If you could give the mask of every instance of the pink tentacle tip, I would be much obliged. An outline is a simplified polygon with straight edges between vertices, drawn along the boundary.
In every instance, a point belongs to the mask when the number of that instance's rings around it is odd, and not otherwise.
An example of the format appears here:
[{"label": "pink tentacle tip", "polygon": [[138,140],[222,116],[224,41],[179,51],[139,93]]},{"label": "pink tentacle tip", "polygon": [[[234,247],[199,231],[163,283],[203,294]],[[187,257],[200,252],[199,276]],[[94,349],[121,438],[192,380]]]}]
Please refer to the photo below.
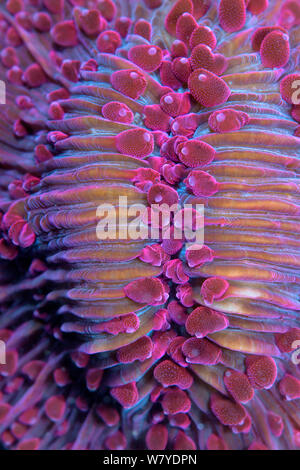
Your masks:
[{"label": "pink tentacle tip", "polygon": [[273,358],[266,356],[248,356],[246,359],[246,373],[249,379],[252,386],[256,389],[267,389],[271,388],[275,381],[277,376],[277,367],[275,362]]},{"label": "pink tentacle tip", "polygon": [[137,360],[142,362],[148,359],[152,356],[153,345],[150,337],[144,335],[143,337],[128,345],[121,348],[117,351],[117,358],[119,362],[124,364],[131,363]]},{"label": "pink tentacle tip", "polygon": [[148,192],[147,198],[150,205],[157,205],[166,204],[170,206],[177,204],[178,200],[178,196],[177,191],[172,188],[171,187],[164,184],[158,183],[152,185]]},{"label": "pink tentacle tip", "polygon": [[281,416],[273,412],[268,412],[267,417],[268,423],[270,427],[271,431],[274,436],[279,437],[281,436],[284,429],[284,423]]},{"label": "pink tentacle tip", "polygon": [[182,390],[190,388],[193,382],[193,378],[189,372],[185,368],[184,370],[179,366],[173,362],[169,360],[165,360],[157,365],[154,370],[154,376],[157,381],[165,387],[176,385]]},{"label": "pink tentacle tip", "polygon": [[168,114],[172,117],[176,117],[182,114],[185,114],[189,112],[191,106],[188,92],[182,94],[176,93],[169,93],[163,96],[160,100],[160,105],[163,111]]},{"label": "pink tentacle tip", "polygon": [[190,60],[185,57],[177,57],[173,59],[172,64],[172,70],[176,78],[182,82],[182,84],[187,85],[188,81],[188,79],[192,71]]},{"label": "pink tentacle tip", "polygon": [[162,62],[163,57],[162,50],[158,46],[148,45],[138,45],[133,47],[129,50],[128,57],[130,61],[137,65],[144,70],[149,73],[153,72],[159,68]]},{"label": "pink tentacle tip", "polygon": [[113,102],[106,103],[102,108],[102,113],[104,117],[105,118],[112,121],[126,124],[130,124],[132,123],[134,119],[134,115],[130,108],[126,105],[126,104],[115,101],[111,101]]},{"label": "pink tentacle tip", "polygon": [[156,278],[144,278],[133,281],[126,286],[124,288],[125,295],[132,300],[139,303],[153,305],[160,305],[164,304],[168,297],[165,287],[161,280]]},{"label": "pink tentacle tip", "polygon": [[56,45],[63,47],[71,47],[76,45],[78,41],[76,28],[75,24],[73,20],[65,20],[67,21],[62,21],[56,24],[51,30],[51,34],[52,38]]},{"label": "pink tentacle tip", "polygon": [[[188,365],[186,361],[182,351],[182,347],[184,343],[186,340],[186,338],[182,336],[178,336],[173,339],[172,339],[170,343],[167,351],[168,355],[172,358],[172,360],[182,367],[187,367]],[[171,314],[169,311],[170,317],[171,317],[172,312]]]},{"label": "pink tentacle tip", "polygon": [[144,121],[145,126],[153,130],[159,130],[167,133],[170,129],[171,122],[172,120],[169,114],[168,114],[157,104],[153,105],[148,105],[144,107],[143,112],[145,116]]},{"label": "pink tentacle tip", "polygon": [[246,412],[245,408],[241,405],[230,400],[217,395],[213,394],[211,398],[211,409],[214,414],[220,422],[224,425],[230,426],[234,426],[241,425],[245,421],[246,417]]},{"label": "pink tentacle tip", "polygon": [[192,191],[195,196],[204,197],[209,197],[213,195],[218,192],[219,188],[219,184],[214,177],[207,173],[203,171],[199,170],[191,170],[187,178],[183,181],[188,189]]},{"label": "pink tentacle tip", "polygon": [[177,389],[173,390],[170,390],[165,393],[162,399],[162,406],[164,413],[168,415],[170,414],[172,415],[178,413],[186,413],[190,410],[191,406],[191,402],[186,392],[182,390]]},{"label": "pink tentacle tip", "polygon": [[188,53],[188,49],[186,44],[182,41],[177,39],[178,40],[173,41],[170,52],[171,56],[173,59],[178,57],[178,58],[182,57],[186,57]]},{"label": "pink tentacle tip", "polygon": [[116,431],[116,432],[107,437],[105,441],[105,444],[108,450],[122,450],[126,449],[127,443],[126,437],[124,435],[121,431]]},{"label": "pink tentacle tip", "polygon": [[111,395],[125,408],[130,408],[136,404],[139,398],[139,393],[135,382],[132,382],[121,386],[112,388],[111,391]]},{"label": "pink tentacle tip", "polygon": [[116,140],[116,146],[119,152],[122,153],[140,158],[144,158],[152,153],[154,148],[154,139],[152,134],[144,129],[130,129],[124,131],[117,135]]},{"label": "pink tentacle tip", "polygon": [[254,395],[254,391],[247,376],[239,371],[231,370],[227,370],[224,375],[224,383],[227,389],[236,402],[247,403],[252,399]]},{"label": "pink tentacle tip", "polygon": [[229,324],[227,317],[223,314],[211,309],[207,307],[198,307],[190,313],[187,319],[185,326],[188,333],[197,337],[198,338],[202,338],[210,334],[227,328]]},{"label": "pink tentacle tip", "polygon": [[288,401],[293,400],[300,398],[300,382],[297,378],[290,374],[286,374],[279,383],[279,390],[282,396]]},{"label": "pink tentacle tip", "polygon": [[250,0],[247,6],[247,10],[251,12],[254,15],[259,15],[264,12],[267,8],[269,4],[269,0]]},{"label": "pink tentacle tip", "polygon": [[134,26],[134,34],[136,34],[142,37],[143,37],[149,41],[151,40],[152,32],[152,27],[151,23],[143,19],[138,19]]},{"label": "pink tentacle tip", "polygon": [[211,277],[213,278],[206,279],[202,285],[201,288],[201,294],[205,302],[209,304],[213,303],[214,301],[218,301],[223,299],[225,294],[229,287],[228,283],[225,279],[216,277]]},{"label": "pink tentacle tip", "polygon": [[215,132],[220,133],[236,131],[240,129],[249,123],[249,117],[246,113],[232,109],[224,109],[222,110],[215,111],[209,116],[208,124],[211,130]]},{"label": "pink tentacle tip", "polygon": [[264,67],[270,68],[274,68],[283,67],[288,63],[290,56],[290,51],[289,38],[288,34],[280,31],[272,31],[264,38],[261,44],[260,51],[261,60]]},{"label": "pink tentacle tip", "polygon": [[178,302],[175,299],[168,304],[167,310],[168,308],[168,313],[171,320],[180,325],[184,325],[186,321],[187,315],[186,309]]},{"label": "pink tentacle tip", "polygon": [[166,447],[168,439],[168,431],[166,426],[162,424],[153,424],[147,432],[146,437],[146,444],[148,449],[151,450],[164,450]]},{"label": "pink tentacle tip", "polygon": [[170,258],[170,256],[165,253],[161,245],[159,244],[153,244],[155,245],[151,245],[144,247],[139,257],[142,261],[152,264],[154,266],[161,266],[165,264]]},{"label": "pink tentacle tip", "polygon": [[170,35],[176,36],[176,28],[177,22],[180,16],[184,13],[194,14],[193,13],[193,2],[190,0],[178,0],[174,5],[167,15],[165,21],[165,28]]},{"label": "pink tentacle tip", "polygon": [[188,84],[191,93],[195,100],[205,107],[212,107],[220,105],[225,103],[228,99],[231,94],[231,91],[225,81],[213,73],[203,68],[200,68],[193,71],[189,77]]},{"label": "pink tentacle tip", "polygon": [[190,48],[193,50],[197,45],[202,44],[209,46],[210,49],[213,50],[215,49],[217,44],[217,40],[215,35],[211,28],[207,26],[202,25],[198,25],[193,31],[190,38]]},{"label": "pink tentacle tip", "polygon": [[59,421],[62,419],[65,413],[66,409],[66,403],[64,397],[61,395],[56,395],[58,396],[53,396],[48,399],[45,404],[45,411],[48,417],[54,422]]},{"label": "pink tentacle tip", "polygon": [[86,381],[87,389],[91,391],[94,391],[98,389],[102,380],[103,374],[103,370],[96,368],[92,368],[88,370],[86,374]]},{"label": "pink tentacle tip", "polygon": [[170,279],[176,284],[185,284],[189,279],[189,277],[184,273],[184,269],[182,261],[178,259],[174,259],[176,260],[171,260],[166,262],[164,266],[164,273],[166,277]]},{"label": "pink tentacle tip", "polygon": [[106,405],[100,404],[101,405],[97,406],[96,411],[97,415],[102,419],[107,426],[112,427],[118,424],[120,420],[120,417],[118,412],[116,409]]},{"label": "pink tentacle tip", "polygon": [[246,20],[246,6],[244,0],[221,0],[219,6],[219,19],[221,27],[227,32],[235,32],[240,30],[244,27]]},{"label": "pink tentacle tip", "polygon": [[224,439],[220,437],[215,434],[211,434],[208,438],[206,442],[206,444],[207,450],[216,451],[222,451],[227,450],[229,449],[227,444]]},{"label": "pink tentacle tip", "polygon": [[122,42],[120,34],[116,31],[110,30],[106,30],[101,33],[100,34],[97,39],[96,44],[98,50],[103,53],[115,53],[116,49],[120,47]]},{"label": "pink tentacle tip", "polygon": [[212,249],[205,245],[202,246],[198,245],[191,245],[186,251],[186,259],[188,266],[192,268],[195,267],[203,265],[205,263],[213,261],[214,257],[214,254]]},{"label": "pink tentacle tip", "polygon": [[138,99],[142,95],[143,95],[147,87],[147,83],[143,74],[143,73],[135,69],[130,69],[128,70],[120,70],[113,72],[110,78],[112,86],[116,90],[133,99]]},{"label": "pink tentacle tip", "polygon": [[191,140],[184,142],[177,144],[176,152],[181,162],[188,167],[193,168],[202,167],[210,163],[214,160],[216,153],[213,147],[206,143],[199,140]]},{"label": "pink tentacle tip", "polygon": [[182,347],[182,351],[186,359],[186,362],[192,364],[215,365],[219,363],[221,359],[222,351],[219,347],[210,341],[204,338],[190,338],[184,342]]},{"label": "pink tentacle tip", "polygon": [[280,11],[279,24],[283,27],[289,30],[289,29],[300,24],[300,6],[298,1],[296,0],[288,0],[283,3]]},{"label": "pink tentacle tip", "polygon": [[180,430],[181,431],[178,431],[177,435],[174,441],[173,448],[175,450],[179,450],[183,451],[185,450],[189,450],[191,451],[196,450],[196,444],[192,438],[187,435],[187,434]]},{"label": "pink tentacle tip", "polygon": [[194,302],[193,297],[193,291],[191,286],[187,283],[183,284],[176,287],[176,296],[184,307],[189,307],[193,306]]},{"label": "pink tentacle tip", "polygon": [[107,26],[107,22],[102,16],[99,10],[95,9],[89,9],[91,10],[86,10],[80,13],[79,22],[80,27],[85,34],[90,37],[94,37],[99,35]]},{"label": "pink tentacle tip", "polygon": [[176,23],[176,38],[188,44],[189,42],[190,37],[193,31],[197,26],[197,23],[194,17],[189,13],[185,12],[179,17]]}]

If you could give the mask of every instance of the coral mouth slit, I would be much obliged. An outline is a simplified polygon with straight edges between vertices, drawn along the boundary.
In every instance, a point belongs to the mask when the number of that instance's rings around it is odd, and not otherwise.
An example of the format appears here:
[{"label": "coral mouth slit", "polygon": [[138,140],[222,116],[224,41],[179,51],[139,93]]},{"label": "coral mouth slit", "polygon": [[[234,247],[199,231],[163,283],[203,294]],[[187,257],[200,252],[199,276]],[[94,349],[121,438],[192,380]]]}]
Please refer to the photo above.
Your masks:
[{"label": "coral mouth slit", "polygon": [[[296,354],[300,343],[299,311],[300,257],[300,210],[299,193],[300,149],[299,75],[300,7],[297,0],[169,0],[59,0],[8,0],[0,6],[0,79],[6,83],[5,103],[0,105],[0,203],[1,225],[0,248],[0,339],[5,346],[6,362],[0,365],[0,440],[7,449],[30,450],[37,449],[264,450],[297,449],[300,445],[300,377]],[[186,204],[204,206],[204,244],[190,247],[190,236],[175,237],[179,219],[172,218],[169,238],[164,239],[165,219],[153,220],[149,208],[153,205],[178,204],[184,217]],[[149,228],[144,238],[134,238],[124,229],[135,216],[126,213],[125,198],[128,206],[145,205],[143,224]],[[98,210],[106,204],[116,207],[116,236],[110,233],[99,241],[98,227],[105,214]],[[156,227],[159,235],[153,239],[149,229]],[[192,209],[192,228],[198,218]]]}]

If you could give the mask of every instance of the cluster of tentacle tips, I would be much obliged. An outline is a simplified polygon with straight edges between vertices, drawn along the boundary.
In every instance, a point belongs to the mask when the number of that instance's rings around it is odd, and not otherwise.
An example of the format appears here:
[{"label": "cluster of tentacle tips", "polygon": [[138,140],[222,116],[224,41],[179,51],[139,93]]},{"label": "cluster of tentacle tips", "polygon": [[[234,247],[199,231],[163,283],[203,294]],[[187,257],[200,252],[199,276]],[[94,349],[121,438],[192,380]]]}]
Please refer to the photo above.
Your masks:
[{"label": "cluster of tentacle tips", "polygon": [[[0,255],[0,338],[5,347],[5,364],[0,363],[0,440],[7,449],[111,449],[240,450],[295,449],[300,447],[300,375],[297,352],[300,347],[300,175],[300,2],[296,0],[9,0],[0,5],[0,78],[6,86],[5,103],[0,105],[0,200],[1,222]],[[163,236],[166,228],[163,216],[157,224],[158,236],[154,240],[150,235],[155,223],[148,209],[153,205],[178,205],[184,218],[186,204],[204,206],[204,243],[191,249],[189,236],[176,237],[176,216],[172,217],[169,238]],[[125,197],[129,206],[140,204],[147,207],[143,221],[149,236],[134,240],[124,231]],[[98,240],[99,206],[110,203],[117,211],[116,235]],[[192,225],[198,216],[192,211]]]}]

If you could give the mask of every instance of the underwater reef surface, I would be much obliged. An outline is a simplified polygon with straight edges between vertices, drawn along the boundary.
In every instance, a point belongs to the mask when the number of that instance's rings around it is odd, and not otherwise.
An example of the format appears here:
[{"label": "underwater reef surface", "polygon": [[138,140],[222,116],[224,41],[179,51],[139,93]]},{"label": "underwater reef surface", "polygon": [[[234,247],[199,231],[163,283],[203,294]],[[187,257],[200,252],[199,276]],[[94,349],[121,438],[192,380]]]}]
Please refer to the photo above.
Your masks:
[{"label": "underwater reef surface", "polygon": [[[0,4],[0,77],[6,88],[6,103],[0,105],[0,202],[1,218],[0,261],[0,338],[5,346],[5,364],[0,364],[0,441],[8,449],[211,449],[296,449],[300,447],[300,377],[297,353],[300,343],[300,217],[300,2],[295,0],[9,0]],[[159,221],[159,238],[108,237],[103,241],[97,235],[99,205],[115,204],[119,216],[125,211],[120,196],[132,204],[204,205],[204,246],[187,250],[187,238],[176,239],[174,216],[170,239],[162,239],[163,221]]]}]

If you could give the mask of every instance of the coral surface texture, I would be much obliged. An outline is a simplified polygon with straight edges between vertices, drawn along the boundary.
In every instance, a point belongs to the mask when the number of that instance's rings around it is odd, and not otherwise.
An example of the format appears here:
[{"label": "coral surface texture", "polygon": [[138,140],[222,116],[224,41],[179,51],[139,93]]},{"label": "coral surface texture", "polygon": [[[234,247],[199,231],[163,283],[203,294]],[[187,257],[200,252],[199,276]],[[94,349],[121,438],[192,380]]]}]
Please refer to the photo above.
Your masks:
[{"label": "coral surface texture", "polygon": [[0,0],[0,442],[10,450],[279,450],[300,449],[300,0]]}]

